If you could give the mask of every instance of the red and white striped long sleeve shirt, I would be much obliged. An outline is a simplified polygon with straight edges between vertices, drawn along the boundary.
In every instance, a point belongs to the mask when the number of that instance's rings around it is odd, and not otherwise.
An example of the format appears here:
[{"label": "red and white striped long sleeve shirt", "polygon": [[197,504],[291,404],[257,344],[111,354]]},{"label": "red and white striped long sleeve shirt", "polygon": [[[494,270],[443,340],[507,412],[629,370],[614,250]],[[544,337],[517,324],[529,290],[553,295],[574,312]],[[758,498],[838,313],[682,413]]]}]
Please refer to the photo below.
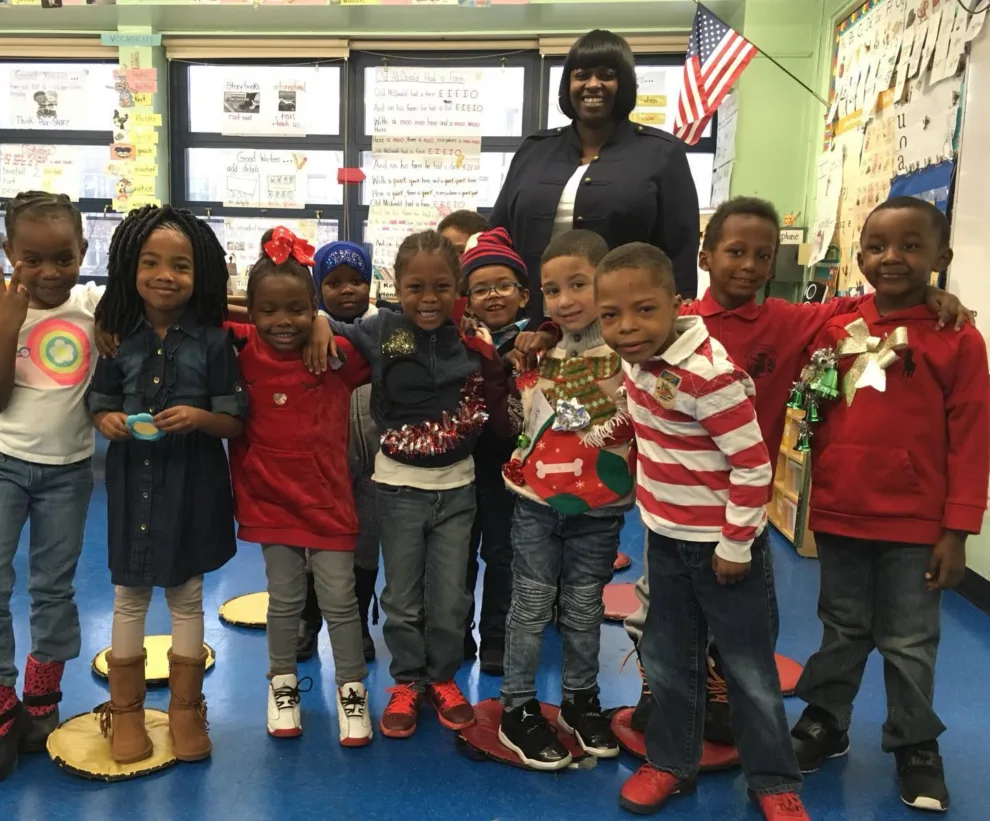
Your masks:
[{"label": "red and white striped long sleeve shirt", "polygon": [[662,355],[640,366],[623,363],[629,410],[634,424],[637,444],[637,503],[647,526],[654,532],[684,541],[717,542],[716,554],[733,562],[749,562],[751,543],[764,529],[772,473],[768,453],[760,432],[752,399],[756,392],[752,379],[730,359],[722,345],[710,336],[701,317],[683,317],[677,320],[678,338]]}]

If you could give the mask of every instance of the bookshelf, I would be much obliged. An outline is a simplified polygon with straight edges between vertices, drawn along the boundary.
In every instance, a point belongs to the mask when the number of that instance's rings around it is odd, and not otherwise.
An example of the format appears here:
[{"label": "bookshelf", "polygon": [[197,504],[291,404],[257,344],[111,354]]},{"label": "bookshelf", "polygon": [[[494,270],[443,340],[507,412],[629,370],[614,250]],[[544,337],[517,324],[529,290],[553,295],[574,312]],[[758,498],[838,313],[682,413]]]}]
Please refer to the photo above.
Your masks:
[{"label": "bookshelf", "polygon": [[800,422],[806,411],[788,408],[782,442],[777,458],[772,499],[768,506],[768,517],[771,523],[795,548],[798,554],[805,557],[816,558],[817,554],[813,533],[807,528],[810,493],[810,453],[795,450]]}]

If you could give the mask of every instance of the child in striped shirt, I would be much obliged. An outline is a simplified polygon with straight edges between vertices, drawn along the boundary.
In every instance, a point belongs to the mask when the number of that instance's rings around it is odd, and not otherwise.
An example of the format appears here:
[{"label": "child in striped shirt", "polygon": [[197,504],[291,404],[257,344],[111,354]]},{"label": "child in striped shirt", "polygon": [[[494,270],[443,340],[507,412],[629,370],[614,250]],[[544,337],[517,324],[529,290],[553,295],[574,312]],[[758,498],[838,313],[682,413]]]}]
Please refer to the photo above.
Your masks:
[{"label": "child in striped shirt", "polygon": [[765,513],[772,471],[753,405],[754,384],[709,334],[701,317],[676,317],[678,305],[671,262],[662,251],[639,242],[613,250],[598,266],[594,284],[604,340],[622,358],[629,408],[637,440],[637,503],[648,529],[648,570],[653,599],[639,649],[646,676],[657,704],[646,730],[647,761],[621,788],[620,805],[637,814],[655,813],[670,796],[695,791],[703,739],[707,630],[719,644],[727,672],[734,733],[750,792],[768,821],[807,821],[808,817],[797,794],[802,779],[790,742],[774,655],[777,608]]}]

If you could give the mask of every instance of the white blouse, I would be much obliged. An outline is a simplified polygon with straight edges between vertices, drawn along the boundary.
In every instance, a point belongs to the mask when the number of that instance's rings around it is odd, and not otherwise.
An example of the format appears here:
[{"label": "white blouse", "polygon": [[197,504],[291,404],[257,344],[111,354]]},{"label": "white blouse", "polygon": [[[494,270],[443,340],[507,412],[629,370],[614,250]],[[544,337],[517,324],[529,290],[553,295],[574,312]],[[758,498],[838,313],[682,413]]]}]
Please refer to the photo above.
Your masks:
[{"label": "white blouse", "polygon": [[573,229],[574,213],[574,205],[579,186],[584,175],[590,164],[586,164],[578,167],[563,189],[555,214],[552,237]]}]

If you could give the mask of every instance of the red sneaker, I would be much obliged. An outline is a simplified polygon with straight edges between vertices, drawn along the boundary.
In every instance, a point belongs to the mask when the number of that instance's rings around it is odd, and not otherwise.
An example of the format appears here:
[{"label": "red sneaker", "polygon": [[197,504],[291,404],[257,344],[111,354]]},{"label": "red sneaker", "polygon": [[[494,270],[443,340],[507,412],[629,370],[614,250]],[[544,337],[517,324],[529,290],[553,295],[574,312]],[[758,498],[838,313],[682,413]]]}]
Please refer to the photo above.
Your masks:
[{"label": "red sneaker", "polygon": [[473,706],[467,701],[454,680],[442,682],[435,682],[430,684],[429,690],[441,724],[449,729],[456,731],[472,726],[475,722],[475,716]]},{"label": "red sneaker", "polygon": [[413,685],[406,683],[397,685],[387,690],[391,697],[380,719],[380,730],[384,736],[392,738],[408,738],[416,731],[418,713],[421,705],[423,694],[415,689]]},{"label": "red sneaker", "polygon": [[758,802],[766,821],[811,821],[800,799],[796,793],[782,793],[770,795],[760,796]]},{"label": "red sneaker", "polygon": [[648,815],[657,812],[667,799],[674,795],[683,795],[695,793],[697,785],[696,779],[680,780],[672,774],[659,770],[647,762],[639,768],[636,773],[626,780],[620,792],[619,803],[624,810],[640,815]]}]

